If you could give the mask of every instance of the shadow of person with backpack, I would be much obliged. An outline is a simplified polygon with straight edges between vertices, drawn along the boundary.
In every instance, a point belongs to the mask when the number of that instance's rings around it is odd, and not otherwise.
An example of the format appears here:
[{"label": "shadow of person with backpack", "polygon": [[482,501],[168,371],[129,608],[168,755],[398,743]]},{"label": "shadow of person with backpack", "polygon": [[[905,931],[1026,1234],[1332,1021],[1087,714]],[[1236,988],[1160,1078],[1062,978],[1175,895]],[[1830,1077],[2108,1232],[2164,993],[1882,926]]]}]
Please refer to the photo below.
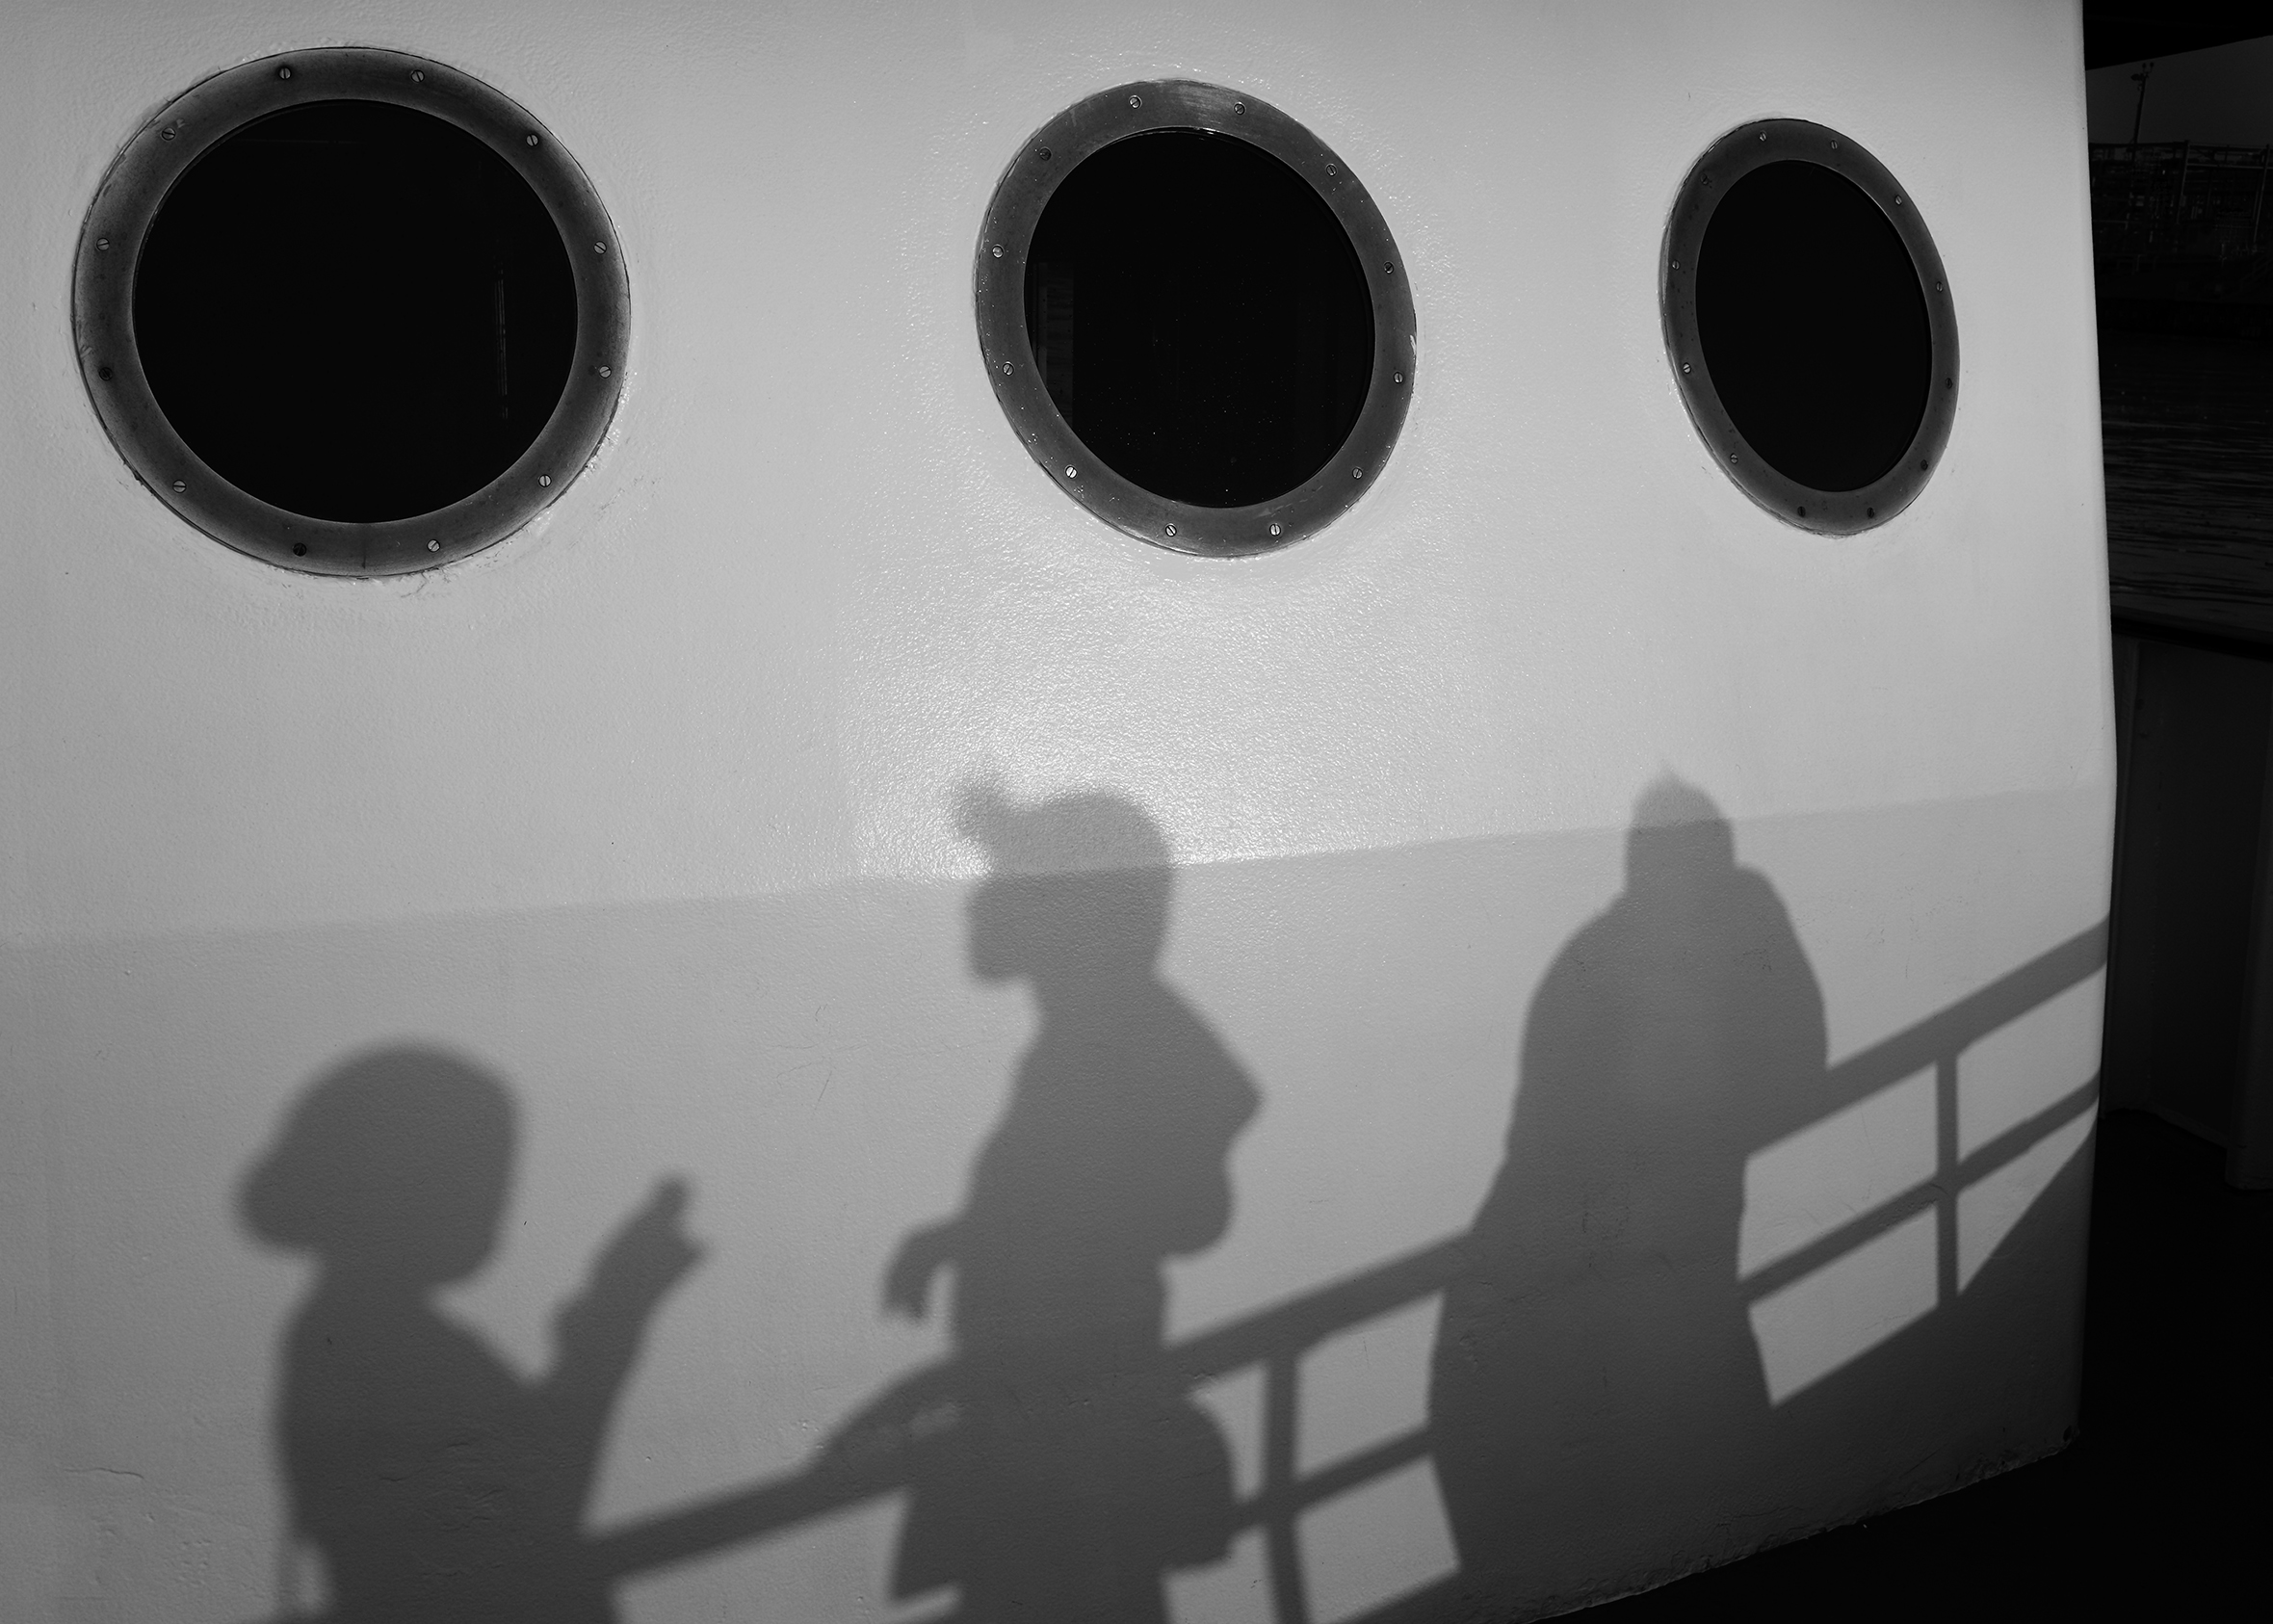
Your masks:
[{"label": "shadow of person with backpack", "polygon": [[1464,1267],[1447,1292],[1434,1357],[1431,1399],[1436,1462],[1466,1584],[1496,1608],[1556,1611],[1602,1599],[1601,1586],[1657,1576],[1652,1566],[1772,1534],[1784,1510],[1776,1453],[1782,1445],[1737,1270],[1748,1156],[1817,1118],[1827,1106],[1824,998],[1785,905],[1765,875],[1737,862],[1733,827],[1702,791],[1667,776],[1645,789],[1627,838],[1625,890],[1562,948],[1529,1003],[1505,1158],[1467,1235]]},{"label": "shadow of person with backpack", "polygon": [[921,1318],[940,1275],[952,1275],[953,1361],[898,1386],[839,1430],[829,1453],[839,1462],[897,1454],[911,1494],[892,1581],[900,1597],[957,1585],[960,1620],[1166,1624],[1165,1572],[1217,1561],[1227,1554],[1232,1494],[1229,1449],[1165,1360],[1166,1260],[1205,1251],[1231,1223],[1230,1149],[1260,1105],[1256,1088],[1237,1061],[1158,971],[1172,881],[1166,842],[1144,810],[1118,796],[1092,792],[1021,805],[980,789],[965,799],[963,830],[989,852],[993,870],[968,904],[970,968],[979,981],[1026,982],[1041,1021],[1003,1115],[979,1155],[960,1212],[908,1236],[884,1277],[886,1309]]}]

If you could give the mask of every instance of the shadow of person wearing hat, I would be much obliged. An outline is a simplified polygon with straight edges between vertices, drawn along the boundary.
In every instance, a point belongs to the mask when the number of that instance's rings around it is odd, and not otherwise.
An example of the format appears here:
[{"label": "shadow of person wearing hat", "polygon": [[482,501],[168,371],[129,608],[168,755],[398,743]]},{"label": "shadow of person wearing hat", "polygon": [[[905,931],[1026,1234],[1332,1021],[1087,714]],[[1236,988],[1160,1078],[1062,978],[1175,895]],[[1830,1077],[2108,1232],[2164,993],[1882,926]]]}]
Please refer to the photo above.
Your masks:
[{"label": "shadow of person wearing hat", "polygon": [[[287,1329],[274,1428],[297,1546],[311,1547],[324,1562],[335,1624],[478,1621],[492,1624],[601,1624],[615,1617],[606,1583],[586,1560],[584,1523],[612,1410],[657,1306],[701,1256],[683,1229],[686,1186],[664,1180],[601,1250],[583,1291],[557,1313],[553,1369],[535,1381],[522,1377],[435,1302],[440,1290],[472,1276],[493,1253],[510,1180],[516,1120],[510,1094],[487,1072],[440,1050],[398,1046],[350,1060],[309,1087],[239,1192],[245,1227],[265,1244],[312,1255],[318,1278]],[[289,1559],[279,1587],[292,1589]]]},{"label": "shadow of person wearing hat", "polygon": [[951,1585],[959,1590],[958,1620],[1165,1624],[1165,1572],[1218,1561],[1227,1554],[1233,1495],[1229,1450],[1213,1421],[1190,1398],[1165,1358],[1166,1260],[1206,1251],[1227,1233],[1233,1209],[1228,1155],[1260,1105],[1254,1083],[1189,1004],[1157,974],[1172,889],[1169,849],[1148,813],[1120,796],[1096,792],[1014,803],[983,785],[965,796],[961,828],[989,853],[992,870],[967,904],[969,968],[981,982],[1025,982],[1037,1004],[1040,1029],[1019,1064],[1008,1104],[979,1155],[959,1212],[909,1235],[886,1270],[882,1295],[888,1312],[923,1317],[939,1275],[952,1275],[953,1360],[898,1385],[839,1428],[822,1464],[824,1472],[889,1460],[910,1491],[892,1584],[902,1598]]}]

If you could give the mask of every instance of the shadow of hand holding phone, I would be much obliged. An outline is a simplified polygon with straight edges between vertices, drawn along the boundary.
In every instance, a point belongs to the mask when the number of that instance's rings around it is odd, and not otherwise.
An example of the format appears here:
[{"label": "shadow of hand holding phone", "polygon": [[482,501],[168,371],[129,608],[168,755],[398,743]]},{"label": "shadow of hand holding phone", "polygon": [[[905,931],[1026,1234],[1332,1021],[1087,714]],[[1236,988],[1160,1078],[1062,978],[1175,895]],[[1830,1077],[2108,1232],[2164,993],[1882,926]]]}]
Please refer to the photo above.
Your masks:
[{"label": "shadow of hand holding phone", "polygon": [[[275,1432],[297,1545],[320,1558],[336,1624],[481,1619],[485,1624],[605,1624],[615,1617],[607,1581],[588,1561],[584,1524],[611,1415],[656,1309],[702,1256],[682,1226],[689,1194],[682,1182],[664,1180],[603,1247],[582,1291],[555,1316],[553,1368],[536,1381],[523,1377],[434,1300],[441,1290],[472,1276],[493,1254],[511,1177],[516,1113],[505,1086],[480,1068],[442,1051],[401,1046],[351,1060],[308,1087],[239,1193],[246,1227],[268,1244],[311,1254],[318,1276],[287,1329]],[[290,1555],[279,1582],[287,1616],[301,1607]]]}]

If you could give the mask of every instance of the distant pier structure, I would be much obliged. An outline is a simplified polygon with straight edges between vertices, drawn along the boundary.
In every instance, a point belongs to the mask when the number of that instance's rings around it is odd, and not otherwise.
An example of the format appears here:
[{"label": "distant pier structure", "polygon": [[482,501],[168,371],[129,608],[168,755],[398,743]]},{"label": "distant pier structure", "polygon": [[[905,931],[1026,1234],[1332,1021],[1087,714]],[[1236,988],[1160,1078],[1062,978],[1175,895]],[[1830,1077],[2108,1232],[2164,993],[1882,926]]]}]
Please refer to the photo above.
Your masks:
[{"label": "distant pier structure", "polygon": [[2241,147],[2177,143],[2092,144],[2090,162],[2094,247],[2102,324],[2133,330],[2186,331],[2236,336],[2273,336],[2273,221],[2267,218],[2268,190],[2273,190],[2273,146]]}]

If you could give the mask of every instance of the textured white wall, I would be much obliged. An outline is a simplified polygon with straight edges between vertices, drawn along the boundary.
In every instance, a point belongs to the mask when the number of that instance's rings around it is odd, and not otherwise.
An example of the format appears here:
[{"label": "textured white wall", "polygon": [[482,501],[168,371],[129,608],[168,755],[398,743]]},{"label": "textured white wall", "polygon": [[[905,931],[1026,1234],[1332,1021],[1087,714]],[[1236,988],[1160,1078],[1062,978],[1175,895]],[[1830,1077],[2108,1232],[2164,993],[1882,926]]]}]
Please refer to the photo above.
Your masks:
[{"label": "textured white wall", "polygon": [[[901,1236],[955,1208],[1033,1025],[1024,998],[966,973],[962,902],[983,866],[953,823],[957,786],[994,773],[1018,796],[1102,787],[1151,810],[1180,863],[1164,973],[1243,1065],[1263,1103],[1234,1152],[1229,1235],[1170,1270],[1171,1334],[1193,1333],[1464,1229],[1499,1167],[1528,1002],[1564,942],[1615,897],[1635,796],[1667,772],[1708,792],[1786,906],[1821,989],[1832,1058],[1867,1049],[2103,917],[2112,765],[2079,38],[2072,7],[1946,3],[1379,7],[999,4],[850,12],[841,6],[17,3],[6,132],[0,582],[0,1612],[29,1620],[236,1620],[274,1611],[286,1506],[270,1448],[280,1333],[308,1278],[239,1231],[234,1192],[303,1089],[349,1055],[389,1041],[447,1047],[504,1078],[524,1123],[499,1254],[451,1303],[524,1371],[544,1364],[552,1309],[659,1173],[684,1173],[706,1257],[659,1318],[613,1428],[596,1516],[604,1524],[787,1471],[881,1385],[946,1350],[942,1329],[881,1317],[877,1283]],[[522,100],[571,146],[617,222],[635,299],[628,389],[602,458],[532,530],[457,567],[381,583],[298,577],[191,534],[134,484],[89,410],[69,348],[68,267],[85,203],[123,140],[196,77],[276,48],[378,43],[448,60]],[[1404,437],[1374,489],[1324,537],[1276,557],[1224,563],[1147,549],[1071,508],[1013,441],[979,367],[968,288],[977,222],[1014,144],[1066,103],[1115,81],[1174,75],[1241,86],[1305,121],[1356,168],[1398,238],[1419,308],[1421,367]],[[1711,465],[1667,376],[1654,288],[1661,228],[1682,175],[1714,135],[1768,115],[1836,124],[1901,177],[1942,248],[1960,316],[1965,376],[1946,461],[1913,508],[1865,537],[1828,541],[1769,520]],[[2056,1292],[2015,1311],[2025,1333],[1990,1372],[1900,1362],[1921,1406],[1797,1500],[1764,1475],[1737,1532],[1702,1536],[1671,1511],[1586,1573],[1509,1581],[1519,1601],[1617,1586],[1940,1486],[2053,1445],[2074,1402],[2073,1301]],[[626,1586],[638,1619],[893,1616],[889,1502]],[[1348,1611],[1442,1567],[1443,1521],[1426,1496],[1354,1507],[1312,1542],[1320,1610]],[[1335,1409],[1355,1437],[1413,1404],[1427,1338],[1390,1328],[1398,1366]],[[1178,1580],[1182,1615],[1245,1617],[1244,1581]],[[1904,1286],[1863,1281],[1858,1315],[1896,1323]],[[2068,1198],[2051,1247],[2079,1256],[2081,1205]]]}]

